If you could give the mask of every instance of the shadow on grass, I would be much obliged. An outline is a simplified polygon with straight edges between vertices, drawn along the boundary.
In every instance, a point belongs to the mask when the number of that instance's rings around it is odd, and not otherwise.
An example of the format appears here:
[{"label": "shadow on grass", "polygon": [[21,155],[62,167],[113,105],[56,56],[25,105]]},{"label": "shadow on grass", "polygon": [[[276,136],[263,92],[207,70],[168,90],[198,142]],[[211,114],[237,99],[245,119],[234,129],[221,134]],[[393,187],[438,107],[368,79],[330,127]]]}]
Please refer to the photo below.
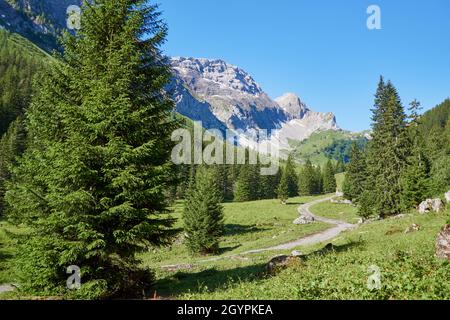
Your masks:
[{"label": "shadow on grass", "polygon": [[[8,252],[4,252],[4,251],[0,249],[0,264],[5,261],[8,260],[12,259],[14,257],[13,254],[12,254]],[[1,243],[0,245],[1,247]]]},{"label": "shadow on grass", "polygon": [[[158,296],[167,297],[175,297],[184,294],[192,293],[192,294],[209,292],[213,292],[224,287],[226,285],[235,282],[250,282],[262,279],[267,277],[266,266],[266,262],[257,264],[225,270],[219,270],[214,267],[199,272],[181,271],[168,275],[157,281],[151,290],[152,294],[156,292]],[[328,244],[322,248],[302,257],[306,263],[309,258],[318,257],[333,253],[339,253],[358,248],[364,247],[366,245],[362,240],[348,242],[347,244],[338,245]],[[223,248],[230,250],[235,248]]]},{"label": "shadow on grass", "polygon": [[221,255],[227,252],[232,251],[242,246],[239,243],[238,245],[226,247],[223,247],[219,248],[218,253],[218,255]]},{"label": "shadow on grass", "polygon": [[360,249],[364,247],[365,246],[365,242],[361,240],[356,240],[358,241],[351,241],[345,244],[339,245],[333,245],[332,243],[328,243],[327,245],[322,248],[307,255],[305,257],[306,261],[309,257],[320,256],[321,256],[332,253],[339,253],[347,251],[353,249]]},{"label": "shadow on grass", "polygon": [[163,297],[173,297],[183,294],[192,293],[213,292],[227,284],[234,281],[245,282],[249,282],[257,280],[264,276],[265,264],[257,264],[249,266],[240,267],[224,270],[218,270],[214,267],[206,270],[194,273],[181,271],[177,272],[157,281],[152,289],[152,291]]},{"label": "shadow on grass", "polygon": [[225,236],[229,236],[240,235],[248,233],[254,233],[264,231],[268,229],[258,227],[254,225],[242,225],[232,224],[228,224],[226,225],[225,226]]},{"label": "shadow on grass", "polygon": [[288,201],[286,204],[286,206],[299,206],[304,204],[307,202],[295,201]]}]

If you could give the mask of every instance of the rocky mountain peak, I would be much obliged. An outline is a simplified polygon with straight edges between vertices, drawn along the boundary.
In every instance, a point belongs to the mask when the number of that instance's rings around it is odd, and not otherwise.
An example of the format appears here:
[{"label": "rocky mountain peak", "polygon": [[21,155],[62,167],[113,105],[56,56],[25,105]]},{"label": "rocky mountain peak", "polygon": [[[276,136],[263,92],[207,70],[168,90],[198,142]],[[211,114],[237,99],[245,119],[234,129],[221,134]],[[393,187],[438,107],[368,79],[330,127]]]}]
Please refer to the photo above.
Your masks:
[{"label": "rocky mountain peak", "polygon": [[275,100],[284,111],[289,115],[290,115],[291,119],[303,118],[306,114],[306,113],[310,111],[305,103],[303,103],[297,95],[293,93],[285,93],[284,95],[276,99]]},{"label": "rocky mountain peak", "polygon": [[172,65],[174,70],[180,73],[183,78],[198,91],[205,89],[202,85],[209,85],[208,92],[214,91],[214,89],[226,90],[241,94],[243,93],[257,96],[263,93],[261,88],[247,72],[222,60],[218,59],[211,60],[203,58],[189,58],[177,57],[172,59]]},{"label": "rocky mountain peak", "polygon": [[[326,114],[313,111],[296,95],[292,93],[288,93],[275,100],[271,99],[248,73],[240,68],[219,60],[175,57],[170,60],[174,74],[173,89],[178,112],[193,119],[202,121],[207,129],[220,129],[224,128],[252,133],[256,130],[263,129],[271,131],[277,129],[277,137],[272,137],[270,143],[281,148],[289,148],[289,140],[304,140],[317,130],[338,130],[335,117],[332,113]],[[243,145],[254,146],[254,142],[244,137],[241,141]]]},{"label": "rocky mountain peak", "polygon": [[8,30],[22,35],[45,49],[50,50],[57,48],[56,36],[59,31],[66,27],[67,9],[70,5],[76,5],[81,6],[83,0],[0,0],[0,27],[8,29]]}]

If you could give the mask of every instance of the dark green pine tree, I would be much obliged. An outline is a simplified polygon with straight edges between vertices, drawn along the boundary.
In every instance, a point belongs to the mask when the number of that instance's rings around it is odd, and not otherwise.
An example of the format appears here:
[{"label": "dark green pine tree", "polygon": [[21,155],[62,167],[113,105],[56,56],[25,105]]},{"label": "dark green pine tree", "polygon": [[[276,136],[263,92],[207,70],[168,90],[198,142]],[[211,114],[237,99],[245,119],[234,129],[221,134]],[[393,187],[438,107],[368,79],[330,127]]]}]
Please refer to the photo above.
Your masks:
[{"label": "dark green pine tree", "polygon": [[218,252],[219,246],[219,241],[224,232],[223,215],[223,209],[221,205],[221,195],[219,194],[217,184],[215,180],[215,174],[212,169],[202,168],[197,172],[195,182],[191,184],[186,200],[183,214],[184,230],[186,237],[186,244],[189,250],[193,254],[213,254]]},{"label": "dark green pine tree", "polygon": [[218,190],[223,201],[229,201],[233,200],[233,182],[232,180],[231,169],[229,165],[214,165],[212,169],[214,174],[215,180],[217,182]]},{"label": "dark green pine tree", "polygon": [[261,199],[273,199],[277,198],[277,192],[278,186],[280,182],[281,176],[281,170],[280,168],[275,175],[261,175],[260,178],[260,185],[259,192]]},{"label": "dark green pine tree", "polygon": [[171,239],[173,219],[168,215],[165,193],[172,176],[170,158],[172,146],[170,135],[174,127],[172,120],[174,104],[163,91],[171,77],[170,68],[160,51],[168,30],[156,8],[142,0],[98,0],[91,4],[87,1],[83,7],[82,28],[75,36],[65,35],[63,56],[53,63],[48,73],[40,79],[33,102],[27,113],[26,125],[31,142],[14,174],[5,197],[12,210],[11,217],[28,226],[31,233],[24,241],[15,265],[22,289],[42,293],[65,292],[67,276],[66,268],[74,264],[81,268],[83,282],[80,290],[73,293],[80,297],[99,298],[140,294],[152,281],[151,271],[141,269],[136,253],[148,250],[151,246],[165,244]]},{"label": "dark green pine tree", "polygon": [[319,166],[315,166],[314,169],[314,181],[313,194],[323,194],[324,192],[324,185],[322,168]]},{"label": "dark green pine tree", "polygon": [[3,136],[0,141],[0,215],[4,214],[5,208],[4,198],[5,192],[5,186],[11,177],[11,169],[16,163],[17,158],[22,155],[25,149],[26,141],[26,133],[22,117],[18,117],[15,121],[12,122],[7,132]]},{"label": "dark green pine tree", "polygon": [[281,178],[279,184],[277,188],[277,195],[282,204],[286,204],[286,203],[289,198],[289,193],[288,176],[285,169],[281,170],[280,168],[281,174]]},{"label": "dark green pine tree", "polygon": [[344,173],[346,170],[346,165],[343,159],[341,158],[336,162],[334,172],[335,170],[335,174],[342,173]]},{"label": "dark green pine tree", "polygon": [[307,160],[306,164],[305,164],[301,170],[301,172],[299,178],[299,187],[300,195],[305,196],[311,195],[315,194],[316,188],[315,174],[315,170],[310,160]]},{"label": "dark green pine tree", "polygon": [[284,171],[286,175],[288,186],[289,193],[289,197],[293,197],[298,196],[299,192],[298,187],[298,177],[295,168],[294,159],[292,154],[291,153],[288,157]]},{"label": "dark green pine tree", "polygon": [[260,199],[260,187],[261,167],[259,163],[255,164],[250,164],[250,151],[246,148],[246,164],[240,166],[239,175],[237,179],[235,189],[234,196],[234,200],[238,202],[252,201],[255,200]]},{"label": "dark green pine tree", "polygon": [[253,179],[253,171],[251,165],[247,164],[241,166],[238,178],[237,178],[234,195],[234,200],[238,202],[243,202],[250,201],[254,200]]},{"label": "dark green pine tree", "polygon": [[439,138],[441,140],[436,144],[442,146],[441,152],[437,153],[436,151],[437,156],[434,160],[432,165],[431,176],[432,176],[431,183],[431,191],[436,194],[448,191],[450,188],[450,117],[447,122],[446,126]]},{"label": "dark green pine tree", "polygon": [[354,203],[358,203],[361,195],[367,188],[367,167],[366,158],[364,152],[360,148],[356,142],[352,144],[350,156],[350,161],[348,165],[343,186],[343,192],[345,198],[354,202]]},{"label": "dark green pine tree", "polygon": [[408,165],[403,174],[402,179],[402,198],[403,208],[406,210],[416,207],[425,199],[430,196],[430,183],[429,179],[430,167],[429,162],[424,153],[425,145],[419,131],[420,121],[419,111],[421,110],[420,104],[416,99],[410,104],[409,127],[409,132],[412,145],[411,154],[408,159]]},{"label": "dark green pine tree", "polygon": [[323,173],[323,192],[326,193],[335,193],[337,187],[335,173],[333,164],[330,159],[325,166]]},{"label": "dark green pine tree", "polygon": [[[369,157],[368,161],[369,171],[369,177],[367,185],[369,189],[369,193],[373,198],[370,202],[374,204],[373,208],[376,215],[385,216],[401,213],[402,209],[401,196],[402,187],[401,184],[401,178],[407,163],[407,159],[410,152],[410,145],[407,133],[407,126],[405,113],[396,89],[389,81],[386,85],[382,80],[380,82],[375,101],[375,107],[373,117],[374,122],[373,127],[372,140],[369,146]],[[365,204],[360,204],[367,208],[372,207]],[[365,196],[366,201],[370,196]]]},{"label": "dark green pine tree", "polygon": [[403,208],[406,210],[417,207],[421,202],[431,195],[430,193],[429,168],[421,149],[413,149],[414,155],[409,158],[408,167],[404,171],[402,178],[402,200]]},{"label": "dark green pine tree", "polygon": [[444,132],[444,142],[446,146],[445,150],[448,156],[449,154],[450,156],[450,115],[449,117],[446,124]]}]

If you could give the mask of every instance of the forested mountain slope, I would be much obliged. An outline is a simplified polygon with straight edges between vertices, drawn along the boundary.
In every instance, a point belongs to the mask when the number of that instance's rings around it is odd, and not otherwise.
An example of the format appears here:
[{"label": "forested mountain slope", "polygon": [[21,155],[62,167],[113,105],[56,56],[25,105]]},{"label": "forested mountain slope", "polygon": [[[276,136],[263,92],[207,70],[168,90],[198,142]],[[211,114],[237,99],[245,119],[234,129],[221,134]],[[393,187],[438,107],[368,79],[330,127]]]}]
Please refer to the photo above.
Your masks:
[{"label": "forested mountain slope", "polygon": [[4,30],[0,30],[0,135],[4,134],[8,128],[9,124],[19,115],[30,102],[31,93],[32,79],[35,74],[45,63],[49,56],[43,51],[24,38],[16,34],[10,33]]}]

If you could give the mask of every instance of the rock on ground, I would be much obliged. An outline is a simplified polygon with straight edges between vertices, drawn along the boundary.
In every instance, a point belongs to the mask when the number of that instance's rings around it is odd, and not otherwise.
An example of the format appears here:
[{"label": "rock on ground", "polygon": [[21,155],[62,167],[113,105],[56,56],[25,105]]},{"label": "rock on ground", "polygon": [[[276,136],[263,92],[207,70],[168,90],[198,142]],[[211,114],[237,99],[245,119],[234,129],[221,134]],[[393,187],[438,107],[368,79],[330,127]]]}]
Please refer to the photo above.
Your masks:
[{"label": "rock on ground", "polygon": [[422,228],[420,226],[416,224],[412,224],[411,226],[406,229],[404,233],[409,233],[417,231],[418,231]]},{"label": "rock on ground", "polygon": [[2,284],[4,285],[0,285],[0,293],[12,292],[13,291],[16,289],[15,286],[14,286],[10,284]]},{"label": "rock on ground", "polygon": [[295,251],[292,251],[291,255],[294,257],[298,257],[303,255],[303,253],[297,250],[293,250]]},{"label": "rock on ground", "polygon": [[300,256],[294,256],[280,255],[272,258],[269,262],[266,267],[266,270],[268,274],[272,274],[276,273],[277,270],[287,267],[290,263],[300,262],[301,260]]},{"label": "rock on ground", "polygon": [[315,220],[316,219],[312,216],[308,215],[301,215],[300,217],[295,220],[294,221],[293,223],[297,225],[304,225],[313,223]]},{"label": "rock on ground", "polygon": [[450,226],[446,225],[439,234],[436,243],[436,256],[439,258],[450,260]]},{"label": "rock on ground", "polygon": [[427,213],[431,211],[438,212],[440,212],[444,210],[444,205],[441,199],[437,198],[435,199],[428,199],[424,201],[419,205],[418,209],[419,213],[423,214]]},{"label": "rock on ground", "polygon": [[353,205],[352,201],[347,199],[344,199],[334,198],[330,200],[331,203],[338,204],[342,204]]},{"label": "rock on ground", "polygon": [[450,203],[450,190],[446,193],[445,194],[445,198],[447,203]]},{"label": "rock on ground", "polygon": [[440,212],[444,210],[444,205],[441,199],[437,198],[432,200],[432,210],[435,212]]}]

